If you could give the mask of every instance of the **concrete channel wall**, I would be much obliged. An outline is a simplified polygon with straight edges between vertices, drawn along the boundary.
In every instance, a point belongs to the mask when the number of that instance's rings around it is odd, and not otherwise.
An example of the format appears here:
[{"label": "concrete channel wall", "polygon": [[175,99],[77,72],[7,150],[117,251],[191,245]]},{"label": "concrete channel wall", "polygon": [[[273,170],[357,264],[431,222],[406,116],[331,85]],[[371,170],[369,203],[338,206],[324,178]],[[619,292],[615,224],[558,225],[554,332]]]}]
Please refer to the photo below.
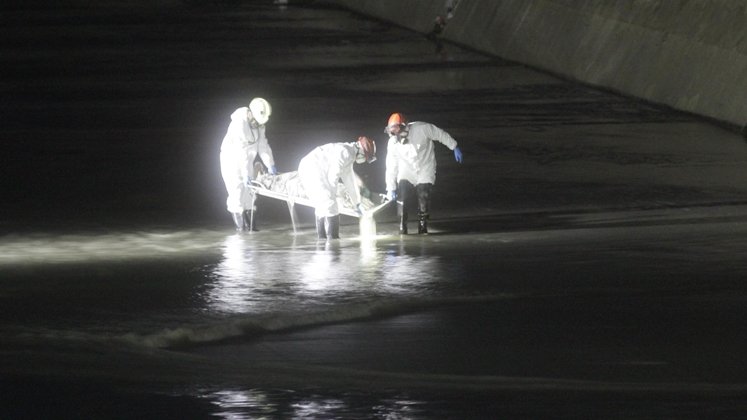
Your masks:
[{"label": "concrete channel wall", "polygon": [[[493,55],[554,73],[560,76],[724,122],[742,128],[747,120],[747,3],[743,0],[460,0],[443,33],[444,39]],[[381,19],[421,32],[430,32],[436,15],[445,14],[445,0],[332,0],[337,4],[366,15]]]}]

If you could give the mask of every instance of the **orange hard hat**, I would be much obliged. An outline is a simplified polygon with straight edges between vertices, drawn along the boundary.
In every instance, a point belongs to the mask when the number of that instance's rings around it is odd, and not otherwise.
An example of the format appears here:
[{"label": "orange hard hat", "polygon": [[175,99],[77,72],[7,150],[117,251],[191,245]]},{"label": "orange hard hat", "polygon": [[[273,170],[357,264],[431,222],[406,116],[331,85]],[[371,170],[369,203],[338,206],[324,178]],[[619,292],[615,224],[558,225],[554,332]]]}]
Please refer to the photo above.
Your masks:
[{"label": "orange hard hat", "polygon": [[390,127],[394,125],[403,125],[407,124],[407,120],[406,118],[403,114],[399,113],[394,113],[389,116],[387,127]]}]

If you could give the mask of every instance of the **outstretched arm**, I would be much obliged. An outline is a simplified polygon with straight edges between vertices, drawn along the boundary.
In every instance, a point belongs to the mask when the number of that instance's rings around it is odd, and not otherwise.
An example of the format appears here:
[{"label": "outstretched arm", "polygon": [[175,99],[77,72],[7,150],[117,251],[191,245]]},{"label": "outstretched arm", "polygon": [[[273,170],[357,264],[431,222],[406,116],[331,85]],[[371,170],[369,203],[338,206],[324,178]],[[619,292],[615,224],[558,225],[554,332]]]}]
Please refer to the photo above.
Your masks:
[{"label": "outstretched arm", "polygon": [[443,144],[450,149],[453,150],[455,159],[459,163],[463,163],[463,158],[461,150],[458,146],[456,141],[450,134],[436,126],[432,124],[428,124],[427,129],[427,134],[430,139],[437,141]]}]

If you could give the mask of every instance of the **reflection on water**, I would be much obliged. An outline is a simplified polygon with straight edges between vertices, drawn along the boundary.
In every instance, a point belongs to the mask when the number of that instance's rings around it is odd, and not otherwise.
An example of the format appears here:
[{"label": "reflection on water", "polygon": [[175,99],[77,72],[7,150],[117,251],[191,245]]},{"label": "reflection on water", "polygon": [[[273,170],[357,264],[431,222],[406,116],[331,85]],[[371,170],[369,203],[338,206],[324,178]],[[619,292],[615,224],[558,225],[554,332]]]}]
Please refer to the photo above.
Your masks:
[{"label": "reflection on water", "polygon": [[340,262],[340,255],[339,250],[321,250],[312,253],[308,258],[306,262],[302,262],[300,276],[299,280],[305,290],[312,292],[322,292],[334,288],[338,290],[346,287],[346,283],[351,279],[345,278],[345,275],[351,276],[355,273],[346,273],[345,267],[338,268],[336,267]]},{"label": "reflection on water", "polygon": [[[294,235],[272,230],[246,235],[210,230],[179,230],[106,233],[11,235],[0,237],[0,271],[4,280],[5,309],[12,314],[5,319],[27,324],[27,318],[70,329],[81,330],[94,326],[97,332],[108,330],[130,342],[156,347],[208,342],[259,332],[367,318],[384,312],[395,313],[413,301],[430,298],[451,281],[452,276],[442,269],[439,256],[423,253],[416,238],[409,240],[388,236],[376,236],[364,239],[350,235],[340,241],[318,242],[314,233]],[[40,314],[36,317],[24,317],[19,309]]]},{"label": "reflection on water", "polygon": [[408,255],[402,247],[392,249],[382,246],[375,239],[321,242],[303,241],[293,237],[283,250],[274,245],[270,247],[253,235],[232,235],[226,237],[221,247],[222,259],[210,271],[212,280],[204,296],[207,306],[215,311],[223,313],[266,313],[274,310],[293,311],[306,310],[323,306],[396,299],[427,295],[442,278],[443,274],[439,266],[440,257],[425,255]]},{"label": "reflection on water", "polygon": [[255,418],[256,415],[271,415],[277,411],[277,408],[270,402],[267,394],[261,391],[255,390],[222,390],[203,396],[211,400],[213,404],[219,407],[219,411],[212,415],[222,418],[233,419],[244,419]]},{"label": "reflection on water", "polygon": [[319,399],[308,398],[299,401],[293,404],[294,418],[317,418],[320,416],[330,416],[337,412],[345,409],[346,405],[344,402],[338,399],[330,398],[317,398]]},{"label": "reflection on water", "polygon": [[367,395],[349,393],[334,397],[316,394],[287,390],[268,390],[254,389],[240,390],[232,389],[204,393],[201,397],[211,402],[218,410],[211,415],[219,418],[234,419],[277,418],[345,418],[352,414],[355,418],[361,413],[375,413],[376,418],[394,419],[418,417],[423,414],[424,402],[397,395],[381,398],[373,398]]}]

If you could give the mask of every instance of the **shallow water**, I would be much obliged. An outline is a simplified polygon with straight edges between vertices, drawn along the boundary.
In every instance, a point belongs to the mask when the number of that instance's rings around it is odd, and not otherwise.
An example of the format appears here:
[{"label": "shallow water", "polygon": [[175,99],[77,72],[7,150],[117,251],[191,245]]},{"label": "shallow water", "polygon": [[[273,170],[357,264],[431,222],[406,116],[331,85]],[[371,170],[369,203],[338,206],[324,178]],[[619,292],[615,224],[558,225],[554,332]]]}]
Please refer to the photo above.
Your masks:
[{"label": "shallow water", "polygon": [[[249,419],[256,415],[423,418],[527,410],[525,414],[548,415],[552,412],[502,400],[515,393],[552,405],[566,415],[577,414],[565,398],[582,398],[581,410],[589,410],[609,399],[623,402],[627,414],[655,409],[678,416],[743,408],[745,366],[741,357],[745,344],[740,321],[745,314],[742,274],[747,268],[735,250],[746,249],[747,213],[692,209],[585,215],[563,215],[555,225],[515,225],[503,232],[461,233],[435,222],[432,235],[403,237],[385,234],[365,240],[356,237],[356,224],[344,225],[342,241],[318,242],[309,228],[294,236],[281,226],[245,235],[210,230],[154,233],[12,237],[2,240],[2,298],[3,370],[20,384],[11,395],[40,384],[71,383],[84,389],[100,382],[108,399],[158,398],[183,407],[182,395],[208,413]],[[38,391],[18,396],[29,406]],[[65,392],[61,393],[75,405],[87,403]],[[662,407],[661,398],[675,400]]]}]

